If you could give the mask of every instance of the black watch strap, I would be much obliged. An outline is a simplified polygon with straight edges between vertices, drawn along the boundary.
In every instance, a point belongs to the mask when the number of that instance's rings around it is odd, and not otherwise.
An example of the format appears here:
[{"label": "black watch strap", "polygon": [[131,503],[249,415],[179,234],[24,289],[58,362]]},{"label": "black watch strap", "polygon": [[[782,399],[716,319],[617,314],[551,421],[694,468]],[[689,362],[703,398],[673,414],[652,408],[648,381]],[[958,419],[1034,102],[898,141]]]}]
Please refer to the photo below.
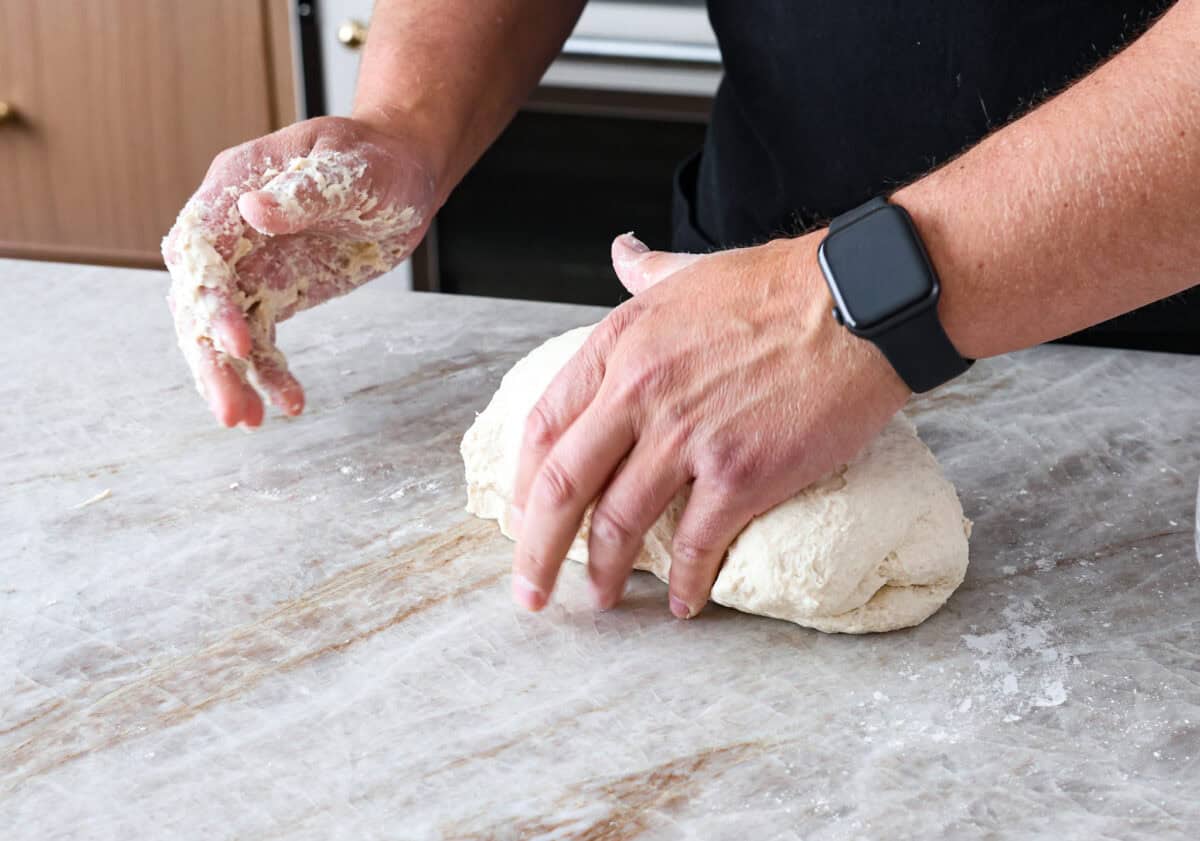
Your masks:
[{"label": "black watch strap", "polygon": [[926,392],[960,375],[970,368],[974,361],[962,357],[947,336],[939,320],[936,307],[930,307],[870,338],[881,351],[913,393]]},{"label": "black watch strap", "polygon": [[878,209],[889,205],[885,197],[877,197],[836,217],[831,221],[828,227],[828,232],[833,233],[855,222]]},{"label": "black watch strap", "polygon": [[[940,321],[935,304],[869,338],[879,349],[911,391],[918,393],[928,391],[962,374],[973,365],[974,360],[962,357],[948,337]],[[888,204],[885,197],[877,197],[833,219],[829,225],[829,233],[834,233]]]}]

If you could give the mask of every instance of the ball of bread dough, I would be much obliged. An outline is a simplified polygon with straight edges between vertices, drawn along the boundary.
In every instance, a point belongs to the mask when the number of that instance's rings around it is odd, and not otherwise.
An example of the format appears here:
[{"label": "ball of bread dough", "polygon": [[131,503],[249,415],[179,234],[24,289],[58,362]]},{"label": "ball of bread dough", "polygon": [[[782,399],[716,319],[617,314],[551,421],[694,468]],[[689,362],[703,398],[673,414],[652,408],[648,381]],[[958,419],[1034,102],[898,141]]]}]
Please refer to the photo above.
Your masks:
[{"label": "ball of bread dough", "polygon": [[[933,614],[963,581],[968,561],[969,522],[965,519],[955,490],[909,420],[900,413],[852,462],[751,521],[731,545],[711,593],[712,600],[730,608],[789,621],[826,632],[863,633],[915,626]],[[495,395],[467,432],[461,445],[466,471],[469,512],[498,521],[502,532],[511,537],[508,518],[525,418],[552,379],[586,339],[594,326],[575,329],[549,340],[518,362],[504,377]],[[672,537],[687,500],[687,489],[678,495],[648,533],[634,567],[668,580]],[[590,509],[566,557],[586,564]]]}]

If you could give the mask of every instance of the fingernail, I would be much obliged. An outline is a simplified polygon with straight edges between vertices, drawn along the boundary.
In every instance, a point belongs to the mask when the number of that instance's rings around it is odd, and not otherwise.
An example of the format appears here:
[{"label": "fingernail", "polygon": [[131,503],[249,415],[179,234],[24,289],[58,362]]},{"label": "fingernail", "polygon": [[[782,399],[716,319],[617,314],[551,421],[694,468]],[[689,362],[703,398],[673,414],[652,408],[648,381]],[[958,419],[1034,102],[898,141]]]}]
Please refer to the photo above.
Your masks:
[{"label": "fingernail", "polygon": [[690,619],[693,613],[687,604],[676,596],[671,595],[669,599],[669,605],[671,613],[677,618],[682,619]]},{"label": "fingernail", "polygon": [[514,539],[519,539],[520,535],[523,513],[519,507],[514,506],[510,506],[509,513],[509,529]]},{"label": "fingernail", "polygon": [[621,238],[624,246],[637,253],[646,253],[650,251],[649,247],[636,237],[632,231],[623,234]]},{"label": "fingernail", "polygon": [[513,597],[518,604],[528,610],[535,611],[539,610],[545,605],[545,593],[528,579],[521,574],[514,574],[512,582]]}]

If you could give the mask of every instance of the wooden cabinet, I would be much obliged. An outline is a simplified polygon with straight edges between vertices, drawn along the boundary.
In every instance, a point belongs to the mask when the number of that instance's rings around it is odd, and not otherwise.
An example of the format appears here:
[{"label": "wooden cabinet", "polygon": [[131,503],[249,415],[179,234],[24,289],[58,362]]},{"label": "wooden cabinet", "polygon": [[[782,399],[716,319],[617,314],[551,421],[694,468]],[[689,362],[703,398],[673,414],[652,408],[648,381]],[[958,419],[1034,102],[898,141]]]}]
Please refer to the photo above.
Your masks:
[{"label": "wooden cabinet", "polygon": [[293,122],[296,116],[288,0],[0,0],[0,100],[12,109],[0,124],[0,255],[160,266],[159,241],[219,150]]}]

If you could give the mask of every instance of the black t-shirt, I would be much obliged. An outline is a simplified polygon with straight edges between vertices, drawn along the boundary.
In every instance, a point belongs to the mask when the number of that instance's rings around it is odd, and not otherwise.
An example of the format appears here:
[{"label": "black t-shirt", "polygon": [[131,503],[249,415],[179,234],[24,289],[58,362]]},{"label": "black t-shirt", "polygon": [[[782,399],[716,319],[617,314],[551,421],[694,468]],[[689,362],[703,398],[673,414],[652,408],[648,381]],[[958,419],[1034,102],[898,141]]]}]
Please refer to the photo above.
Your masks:
[{"label": "black t-shirt", "polygon": [[674,229],[677,250],[701,251],[751,244],[800,232],[931,170],[1073,82],[1143,32],[1171,0],[780,0],[709,0],[709,14],[726,63],[702,154],[686,163],[678,174]]}]

